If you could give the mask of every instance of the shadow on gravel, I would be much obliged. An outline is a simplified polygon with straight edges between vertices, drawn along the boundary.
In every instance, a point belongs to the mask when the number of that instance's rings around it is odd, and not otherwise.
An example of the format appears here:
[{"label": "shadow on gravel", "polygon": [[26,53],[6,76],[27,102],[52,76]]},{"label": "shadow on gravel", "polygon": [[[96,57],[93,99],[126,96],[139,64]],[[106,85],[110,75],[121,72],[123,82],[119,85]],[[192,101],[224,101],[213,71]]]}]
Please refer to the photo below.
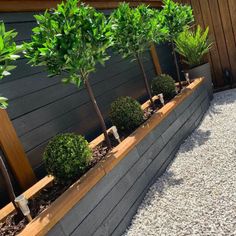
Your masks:
[{"label": "shadow on gravel", "polygon": [[225,111],[221,110],[220,111],[217,107],[216,109],[216,104],[212,104],[211,106],[205,115],[209,115],[212,119],[214,115],[220,114]]},{"label": "shadow on gravel", "polygon": [[175,178],[175,176],[173,172],[167,169],[165,173],[161,176],[153,186],[153,189],[154,187],[155,191],[149,191],[148,197],[149,200],[147,200],[146,201],[148,207],[149,203],[149,201],[150,199],[151,202],[154,197],[154,196],[158,194],[159,197],[161,197],[166,189],[168,188],[182,185],[184,183],[184,179],[182,178]]},{"label": "shadow on gravel", "polygon": [[191,137],[191,139],[186,140],[187,146],[186,144],[182,150],[181,148],[181,153],[185,153],[191,151],[195,148],[205,144],[209,139],[211,134],[211,132],[210,130],[204,131],[200,129],[196,129]]},{"label": "shadow on gravel", "polygon": [[211,118],[214,115],[219,114],[223,112],[224,112],[223,106],[222,109],[219,109],[219,106],[227,105],[232,104],[234,104],[236,100],[236,88],[235,90],[231,90],[225,91],[225,92],[221,94],[221,93],[218,94],[216,93],[210,107],[208,111],[208,114]]}]

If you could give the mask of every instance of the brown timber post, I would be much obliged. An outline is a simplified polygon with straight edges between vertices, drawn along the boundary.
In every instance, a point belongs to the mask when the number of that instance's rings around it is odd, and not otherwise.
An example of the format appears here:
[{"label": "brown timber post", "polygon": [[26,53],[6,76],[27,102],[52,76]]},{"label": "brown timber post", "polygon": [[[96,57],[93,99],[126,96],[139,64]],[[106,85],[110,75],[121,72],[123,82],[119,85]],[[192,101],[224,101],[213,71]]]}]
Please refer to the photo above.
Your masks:
[{"label": "brown timber post", "polygon": [[162,71],[159,60],[156,50],[155,45],[153,42],[150,48],[150,50],[154,66],[155,66],[156,74],[158,75],[162,74]]},{"label": "brown timber post", "polygon": [[10,167],[12,172],[19,184],[22,190],[25,190],[32,186],[36,181],[36,178],[31,166],[27,158],[22,145],[10,120],[6,111],[1,109],[0,110],[0,148],[1,148]]}]

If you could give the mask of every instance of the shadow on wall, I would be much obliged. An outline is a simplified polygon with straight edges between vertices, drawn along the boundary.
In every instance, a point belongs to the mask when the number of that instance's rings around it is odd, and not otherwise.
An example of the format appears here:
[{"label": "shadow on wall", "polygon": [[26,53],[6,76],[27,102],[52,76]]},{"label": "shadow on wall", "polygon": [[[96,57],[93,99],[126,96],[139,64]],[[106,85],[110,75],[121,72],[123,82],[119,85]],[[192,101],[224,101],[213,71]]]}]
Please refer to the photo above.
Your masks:
[{"label": "shadow on wall", "polygon": [[[177,77],[176,70],[173,58],[173,56],[171,48],[172,47],[168,44],[170,43],[164,43],[156,46],[157,53],[159,58],[160,65],[164,74],[168,74],[170,75],[176,80]],[[183,73],[181,73],[181,79],[184,80],[185,80]],[[184,70],[183,69],[180,63],[179,62],[180,71]]]}]

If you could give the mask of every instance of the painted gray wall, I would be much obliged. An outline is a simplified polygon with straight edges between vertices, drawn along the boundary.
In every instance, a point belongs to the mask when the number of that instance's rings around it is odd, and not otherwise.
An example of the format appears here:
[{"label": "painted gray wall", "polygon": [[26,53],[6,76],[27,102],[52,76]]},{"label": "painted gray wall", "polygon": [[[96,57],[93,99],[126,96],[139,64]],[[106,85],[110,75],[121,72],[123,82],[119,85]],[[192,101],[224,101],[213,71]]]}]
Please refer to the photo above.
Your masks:
[{"label": "painted gray wall", "polygon": [[[36,171],[41,164],[41,156],[45,146],[49,139],[61,132],[75,132],[85,135],[90,139],[94,137],[100,132],[98,121],[90,102],[87,92],[84,88],[78,90],[74,85],[65,85],[60,83],[60,78],[47,78],[47,73],[43,67],[32,67],[26,64],[27,60],[21,57],[16,63],[18,67],[13,71],[11,76],[1,81],[0,88],[0,93],[9,98],[9,107],[7,110],[27,154],[31,164]],[[145,97],[145,93],[144,84],[137,63],[122,59],[121,57],[110,52],[111,58],[104,67],[98,66],[97,71],[91,76],[90,80],[99,105],[105,118],[107,119],[110,103],[118,97],[128,95],[134,98],[141,98]],[[7,29],[16,29],[19,33],[17,37],[17,42],[26,41],[30,39],[31,30],[36,24],[31,13],[12,13],[10,14],[0,14],[0,19],[3,19],[6,24]],[[149,52],[147,52],[144,59],[145,67],[150,80],[155,76],[155,69]]]},{"label": "painted gray wall", "polygon": [[[60,78],[47,78],[47,73],[43,67],[32,67],[27,64],[27,60],[22,57],[16,62],[17,68],[11,73],[13,74],[0,82],[0,94],[9,98],[9,107],[7,110],[10,117],[26,152],[30,162],[38,177],[42,177],[45,173],[41,163],[43,150],[49,139],[61,132],[76,132],[84,135],[90,140],[101,132],[98,122],[85,89],[83,88],[79,90],[73,85],[64,85],[60,82]],[[91,76],[90,80],[99,105],[104,116],[109,125],[108,114],[110,103],[118,97],[128,95],[143,101],[146,97],[143,80],[137,63],[124,60],[110,51],[111,59],[106,63],[105,67],[98,66],[97,71]],[[20,13],[0,13],[0,19],[5,22],[7,30],[14,29],[18,32],[17,41],[18,44],[30,40],[31,31],[36,25],[33,15],[37,13],[22,12]],[[173,70],[171,62],[172,59],[168,47],[164,46],[159,46],[158,50],[162,65],[166,73]],[[149,52],[147,52],[144,59],[146,71],[150,80],[156,75],[153,63]],[[4,189],[0,187],[0,205],[6,193]],[[109,14],[110,10],[104,13]]]},{"label": "painted gray wall", "polygon": [[66,235],[81,236],[117,236],[121,235],[129,225],[132,218],[146,193],[148,189],[153,183],[165,170],[174,157],[184,139],[199,125],[210,103],[206,84],[202,84],[197,90],[185,100],[173,111],[148,135],[108,174],[77,204],[62,218],[48,234],[49,236],[59,235],[68,236]]}]

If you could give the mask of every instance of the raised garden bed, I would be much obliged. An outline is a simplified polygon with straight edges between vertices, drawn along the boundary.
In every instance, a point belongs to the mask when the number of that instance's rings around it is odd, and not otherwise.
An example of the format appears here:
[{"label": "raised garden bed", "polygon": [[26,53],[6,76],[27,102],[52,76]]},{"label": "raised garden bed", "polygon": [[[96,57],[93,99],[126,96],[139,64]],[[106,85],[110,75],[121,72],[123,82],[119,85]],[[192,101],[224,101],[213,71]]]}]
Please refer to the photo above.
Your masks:
[{"label": "raised garden bed", "polygon": [[[126,138],[117,146],[101,161],[92,168],[57,199],[45,210],[30,223],[26,227],[20,234],[21,235],[87,235],[119,235],[125,230],[146,192],[149,187],[156,178],[161,175],[172,159],[182,141],[194,130],[201,120],[209,105],[209,99],[206,82],[201,78],[196,80],[188,86],[177,96],[163,107],[156,112],[140,127],[134,132]],[[31,198],[36,195],[44,187],[51,184],[54,179],[51,177],[46,177],[24,193],[27,198]],[[14,211],[13,205],[9,204],[0,211],[0,220],[3,220],[8,215]],[[92,141],[90,145],[96,146],[103,141],[103,135]]]}]

